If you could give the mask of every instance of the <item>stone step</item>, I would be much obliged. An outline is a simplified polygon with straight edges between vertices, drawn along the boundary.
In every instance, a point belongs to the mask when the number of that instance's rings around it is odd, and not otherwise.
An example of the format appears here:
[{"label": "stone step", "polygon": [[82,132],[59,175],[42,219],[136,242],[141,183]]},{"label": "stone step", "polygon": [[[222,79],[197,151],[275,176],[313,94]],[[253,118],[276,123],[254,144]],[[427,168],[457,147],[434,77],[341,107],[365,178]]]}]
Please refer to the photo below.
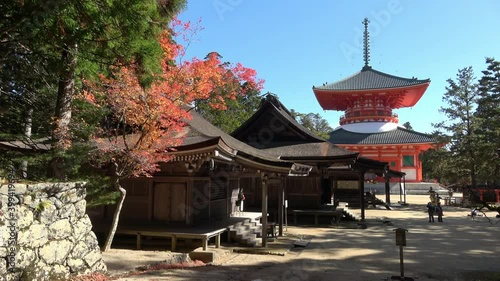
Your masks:
[{"label": "stone step", "polygon": [[240,244],[245,246],[254,247],[258,245],[257,236],[261,231],[262,229],[261,225],[255,221],[249,220],[237,224],[228,228],[230,237],[231,239]]}]

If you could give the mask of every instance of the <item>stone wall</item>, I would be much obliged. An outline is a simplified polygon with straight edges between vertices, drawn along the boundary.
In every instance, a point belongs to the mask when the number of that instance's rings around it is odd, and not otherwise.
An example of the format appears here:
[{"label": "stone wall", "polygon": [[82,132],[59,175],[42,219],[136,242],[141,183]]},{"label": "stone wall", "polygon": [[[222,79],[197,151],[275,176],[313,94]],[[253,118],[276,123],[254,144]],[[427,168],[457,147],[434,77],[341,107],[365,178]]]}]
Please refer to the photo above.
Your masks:
[{"label": "stone wall", "polygon": [[0,280],[67,280],[71,274],[83,274],[93,272],[105,272],[106,269],[95,234],[91,230],[92,226],[89,218],[86,214],[85,189],[81,183],[59,183],[15,184],[1,183],[0,190]]}]

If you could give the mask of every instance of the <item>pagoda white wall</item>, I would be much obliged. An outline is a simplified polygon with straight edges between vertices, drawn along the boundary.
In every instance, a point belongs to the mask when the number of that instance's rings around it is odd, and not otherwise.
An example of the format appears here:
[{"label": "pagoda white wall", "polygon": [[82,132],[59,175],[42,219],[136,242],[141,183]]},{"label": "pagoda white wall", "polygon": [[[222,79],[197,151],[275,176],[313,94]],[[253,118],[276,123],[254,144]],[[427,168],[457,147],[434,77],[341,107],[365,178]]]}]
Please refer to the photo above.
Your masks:
[{"label": "pagoda white wall", "polygon": [[417,178],[417,173],[415,168],[404,168],[400,170],[405,173],[406,173],[406,175],[405,179],[410,181],[418,179]]},{"label": "pagoda white wall", "polygon": [[389,131],[394,130],[398,127],[398,124],[389,122],[361,122],[359,123],[355,123],[342,125],[341,128],[351,132],[362,133],[368,133],[385,132]]}]

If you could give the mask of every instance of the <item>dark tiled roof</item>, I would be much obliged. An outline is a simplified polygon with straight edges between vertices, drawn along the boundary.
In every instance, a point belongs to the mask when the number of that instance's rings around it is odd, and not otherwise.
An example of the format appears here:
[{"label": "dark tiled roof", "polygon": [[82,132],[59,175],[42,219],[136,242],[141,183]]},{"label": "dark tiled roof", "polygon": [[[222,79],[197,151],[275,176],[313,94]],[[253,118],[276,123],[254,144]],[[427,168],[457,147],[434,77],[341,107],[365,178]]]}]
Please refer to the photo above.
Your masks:
[{"label": "dark tiled roof", "polygon": [[374,133],[357,133],[348,131],[341,128],[334,131],[330,133],[330,137],[329,141],[335,144],[362,144],[366,145],[377,144],[398,144],[403,143],[407,144],[414,143],[433,143],[437,142],[431,137],[429,135],[406,129],[398,127],[397,129],[390,131],[386,132]]},{"label": "dark tiled roof", "polygon": [[313,87],[314,89],[323,90],[333,90],[337,91],[356,90],[380,89],[387,88],[396,88],[412,86],[422,84],[429,83],[431,79],[420,80],[413,78],[404,78],[388,74],[375,70],[370,67],[364,67],[361,71],[349,77],[339,81],[321,86]]},{"label": "dark tiled roof", "polygon": [[273,95],[269,95],[263,99],[260,108],[245,122],[230,135],[240,140],[253,146],[260,148],[266,148],[293,144],[325,141],[297,122],[291,115],[289,110]]},{"label": "dark tiled roof", "polygon": [[190,145],[219,138],[231,148],[238,150],[238,154],[245,155],[251,155],[255,158],[259,158],[263,160],[275,162],[288,162],[286,161],[279,160],[278,155],[267,152],[257,149],[238,140],[224,132],[212,124],[195,112],[191,111],[192,119],[187,122],[189,125],[189,131],[187,135],[183,140],[183,145]]},{"label": "dark tiled roof", "polygon": [[277,154],[288,159],[292,159],[295,157],[321,157],[336,156],[353,155],[353,152],[337,146],[331,143],[324,141],[325,142],[309,143],[299,144],[283,146],[265,149],[264,151],[274,154]]}]

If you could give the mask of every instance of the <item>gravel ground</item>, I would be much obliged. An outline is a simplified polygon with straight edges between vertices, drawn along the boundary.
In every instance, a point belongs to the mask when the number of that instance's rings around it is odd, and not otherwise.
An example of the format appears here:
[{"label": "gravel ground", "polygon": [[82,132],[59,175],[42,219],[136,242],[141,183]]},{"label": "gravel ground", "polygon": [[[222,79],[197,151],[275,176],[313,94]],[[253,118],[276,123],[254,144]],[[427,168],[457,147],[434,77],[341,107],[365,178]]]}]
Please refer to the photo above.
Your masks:
[{"label": "gravel ground", "polygon": [[[262,255],[243,253],[233,253],[225,254],[213,264],[194,268],[161,270],[119,279],[120,280],[244,280],[252,281],[279,280],[348,280],[352,281],[391,280],[391,276],[400,276],[400,254],[399,247],[395,245],[395,228],[407,228],[407,246],[403,247],[404,267],[404,275],[420,281],[480,281],[500,281],[500,223],[493,213],[486,213],[495,225],[491,225],[485,217],[479,217],[474,221],[466,217],[470,210],[458,207],[444,206],[444,223],[428,223],[425,205],[429,198],[424,195],[408,195],[407,200],[408,206],[399,207],[392,210],[378,209],[366,209],[366,228],[359,227],[357,223],[342,222],[340,227],[325,225],[319,226],[289,226],[285,239],[281,238],[270,244],[286,255]],[[167,260],[172,257],[172,253],[161,251],[135,251],[115,249],[103,255],[111,274],[118,274],[152,262]],[[301,238],[311,242],[304,248],[294,248],[292,243]],[[400,197],[394,197],[393,202],[397,201]]]}]

